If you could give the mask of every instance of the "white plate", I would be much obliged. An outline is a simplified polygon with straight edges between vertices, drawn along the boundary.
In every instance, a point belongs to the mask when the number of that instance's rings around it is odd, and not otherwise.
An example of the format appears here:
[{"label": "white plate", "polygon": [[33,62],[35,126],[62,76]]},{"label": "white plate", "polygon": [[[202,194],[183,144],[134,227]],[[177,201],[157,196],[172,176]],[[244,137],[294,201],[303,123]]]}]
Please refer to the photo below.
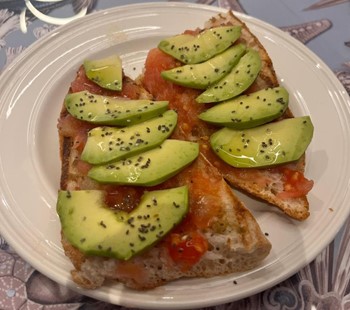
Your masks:
[{"label": "white plate", "polygon": [[[56,30],[24,51],[4,72],[0,80],[0,196],[0,229],[5,238],[23,258],[39,271],[61,284],[77,289],[70,277],[71,264],[64,255],[60,243],[60,224],[55,210],[56,194],[59,186],[60,168],[56,125],[63,98],[83,59],[97,55],[102,57],[113,52],[120,53],[127,73],[134,77],[140,72],[149,49],[155,47],[161,38],[181,32],[185,29],[200,27],[209,18],[222,10],[215,7],[174,3],[153,3],[119,7],[87,16]],[[268,288],[292,275],[309,262],[333,239],[348,215],[350,169],[348,160],[350,135],[349,97],[337,79],[324,63],[304,46],[283,32],[261,21],[238,13],[262,42],[270,54],[280,81],[290,92],[292,110],[297,115],[310,114],[315,127],[315,135],[307,153],[306,176],[314,180],[315,185],[309,196],[311,217],[303,223],[293,221],[269,206],[240,195],[254,213],[264,232],[268,233],[274,249],[262,266],[251,272],[207,279],[180,280],[147,292],[135,292],[117,284],[109,285],[94,291],[79,291],[95,298],[120,305],[160,309],[201,307],[237,300]]]}]

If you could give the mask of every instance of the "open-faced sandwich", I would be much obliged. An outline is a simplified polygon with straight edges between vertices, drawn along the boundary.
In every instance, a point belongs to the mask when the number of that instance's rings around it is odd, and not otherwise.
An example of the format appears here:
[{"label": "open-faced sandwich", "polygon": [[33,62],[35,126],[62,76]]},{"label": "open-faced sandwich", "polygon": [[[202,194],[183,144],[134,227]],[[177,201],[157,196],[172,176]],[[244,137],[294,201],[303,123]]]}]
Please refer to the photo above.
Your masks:
[{"label": "open-faced sandwich", "polygon": [[[276,126],[286,126],[286,131],[279,129],[274,133],[265,134],[263,130],[269,129],[259,126],[272,121],[293,118],[293,114],[288,107],[289,96],[287,91],[279,86],[270,57],[264,48],[243,22],[230,12],[213,17],[206,25],[207,28],[235,25],[241,29],[241,34],[232,46],[219,55],[199,64],[189,64],[181,60],[183,51],[176,51],[169,40],[164,40],[157,49],[151,50],[146,61],[145,72],[142,81],[146,89],[158,100],[169,100],[169,106],[179,112],[180,123],[188,140],[200,141],[202,153],[220,172],[230,184],[243,190],[278,207],[291,217],[300,220],[306,219],[309,215],[309,204],[306,196],[313,186],[313,182],[304,177],[305,158],[303,154],[311,139],[313,132],[313,128],[309,118],[298,118],[276,124]],[[203,31],[199,29],[191,32],[187,30],[186,34],[200,36],[205,40]],[[281,148],[276,144],[285,141]],[[254,139],[248,139],[252,134]],[[226,66],[219,66],[220,62]],[[180,40],[179,35],[176,40]],[[296,133],[297,128],[300,132]]]},{"label": "open-faced sandwich", "polygon": [[134,81],[124,75],[120,58],[116,55],[102,59],[86,60],[79,69],[65,99],[58,122],[62,168],[57,207],[62,229],[62,243],[65,253],[74,265],[73,280],[82,287],[92,289],[102,285],[108,280],[115,280],[135,289],[149,289],[179,278],[192,277],[208,277],[249,270],[258,266],[270,252],[271,246],[251,213],[236,196],[228,184],[241,189],[276,206],[295,219],[304,220],[309,215],[306,195],[313,183],[304,177],[305,151],[312,137],[313,128],[309,116],[294,118],[288,107],[288,91],[279,86],[270,58],[258,40],[240,20],[229,12],[213,17],[203,29],[187,30],[182,34],[162,40],[157,48],[150,51],[145,63],[145,70],[138,80]]}]

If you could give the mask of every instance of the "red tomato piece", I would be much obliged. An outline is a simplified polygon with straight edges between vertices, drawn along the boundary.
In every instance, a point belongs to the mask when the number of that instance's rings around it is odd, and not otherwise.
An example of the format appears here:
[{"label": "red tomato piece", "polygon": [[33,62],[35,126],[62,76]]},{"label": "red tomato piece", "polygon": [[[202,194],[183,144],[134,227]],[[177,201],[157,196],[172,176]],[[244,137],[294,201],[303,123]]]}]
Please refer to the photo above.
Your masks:
[{"label": "red tomato piece", "polygon": [[313,185],[313,181],[306,178],[305,177],[302,172],[293,170],[286,168],[285,167],[282,171],[284,179],[284,191],[278,195],[284,198],[293,198],[302,197],[306,195],[312,189]]},{"label": "red tomato piece", "polygon": [[190,268],[199,261],[203,254],[207,251],[208,247],[207,241],[203,235],[196,231],[194,231],[184,234],[172,233],[170,236],[170,242],[168,245],[168,249],[170,256],[174,262],[181,266],[185,270]]}]

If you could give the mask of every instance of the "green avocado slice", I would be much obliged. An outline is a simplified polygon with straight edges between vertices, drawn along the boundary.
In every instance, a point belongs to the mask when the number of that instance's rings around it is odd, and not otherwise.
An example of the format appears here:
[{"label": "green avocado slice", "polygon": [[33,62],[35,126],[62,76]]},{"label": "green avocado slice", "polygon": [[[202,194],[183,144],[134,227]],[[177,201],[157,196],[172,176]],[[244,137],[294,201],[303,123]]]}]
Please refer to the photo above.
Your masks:
[{"label": "green avocado slice", "polygon": [[56,209],[60,219],[63,234],[71,244],[87,255],[91,255],[116,258],[122,260],[127,260],[142,252],[160,240],[184,218],[188,211],[188,188],[185,186],[163,190],[151,191],[144,193],[138,206],[131,212],[118,211],[108,208],[104,200],[105,192],[97,190],[65,191],[59,191]]},{"label": "green avocado slice", "polygon": [[190,88],[203,89],[207,88],[221,79],[229,73],[233,66],[235,66],[245,51],[246,47],[242,44],[238,44],[229,48],[223,52],[204,62],[197,64],[187,65],[164,71],[161,74],[163,78],[179,85],[190,87]]},{"label": "green avocado slice", "polygon": [[86,76],[92,81],[103,88],[112,90],[121,91],[122,89],[122,81],[123,77],[122,68],[122,63],[120,57],[117,55],[112,55],[107,57],[99,59],[89,59],[85,60],[83,64],[85,71]]},{"label": "green avocado slice", "polygon": [[247,53],[241,57],[237,65],[233,67],[229,74],[206,90],[197,97],[196,100],[199,103],[203,103],[218,102],[230,99],[243,93],[255,80],[259,73],[261,69],[261,61],[260,56],[258,52],[252,49],[248,49]]},{"label": "green avocado slice", "polygon": [[226,127],[219,130],[210,137],[210,144],[215,153],[224,161],[230,165],[239,168],[252,168],[273,166],[297,160],[303,155],[312,139],[314,128],[309,116],[292,118],[274,122],[256,127],[247,129],[238,130]]},{"label": "green avocado slice", "polygon": [[168,101],[156,101],[144,99],[135,100],[105,96],[93,94],[87,91],[83,91],[69,94],[65,97],[65,105],[69,113],[76,118],[88,122],[101,125],[128,126],[142,122],[157,116],[166,111],[168,107]]},{"label": "green avocado slice", "polygon": [[205,61],[222,52],[234,43],[241,35],[241,26],[221,26],[219,27],[207,29],[194,36],[190,34],[184,34],[178,35],[164,39],[158,44],[158,48],[182,62],[186,64],[196,64]]},{"label": "green avocado slice", "polygon": [[220,126],[224,126],[236,129],[242,129],[254,127],[267,123],[277,118],[283,114],[288,107],[289,95],[286,89],[282,87],[277,87],[273,88],[268,88],[246,95],[242,95],[230,100],[222,102],[203,112],[199,116],[199,118],[207,122]]},{"label": "green avocado slice", "polygon": [[162,144],[155,148],[126,159],[104,165],[96,166],[91,168],[88,174],[89,177],[99,182],[104,183],[124,185],[153,186],[160,184],[176,174],[195,160],[199,152],[199,147],[198,143],[186,141],[167,139]]},{"label": "green avocado slice", "polygon": [[165,139],[169,137],[175,128],[177,123],[177,113],[172,110],[168,110],[161,115],[138,124],[126,127],[120,128],[104,126],[94,128],[88,132],[88,137],[80,159],[92,164],[102,164],[132,156],[155,147],[162,143]]}]

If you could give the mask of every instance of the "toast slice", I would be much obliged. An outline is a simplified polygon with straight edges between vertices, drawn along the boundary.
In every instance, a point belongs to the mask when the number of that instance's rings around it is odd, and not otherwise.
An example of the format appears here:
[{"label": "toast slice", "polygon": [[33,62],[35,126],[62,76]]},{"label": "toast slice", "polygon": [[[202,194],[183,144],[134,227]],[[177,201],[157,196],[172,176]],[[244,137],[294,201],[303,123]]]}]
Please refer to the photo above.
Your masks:
[{"label": "toast slice", "polygon": [[[170,179],[152,188],[109,185],[100,184],[90,179],[87,174],[91,166],[80,158],[89,130],[95,126],[72,117],[63,106],[58,123],[58,129],[60,140],[60,151],[62,163],[62,170],[60,186],[62,190],[75,190],[96,189],[103,190],[111,200],[114,207],[130,212],[137,204],[138,199],[145,190],[173,188],[182,185],[187,185],[189,190],[189,212],[184,220],[154,246],[126,261],[113,258],[85,255],[70,243],[62,232],[62,244],[66,255],[73,264],[72,278],[79,286],[89,289],[97,288],[111,280],[118,281],[133,289],[150,289],[176,279],[187,277],[209,277],[236,272],[246,271],[258,266],[270,252],[271,246],[250,211],[239,201],[215,166],[208,162],[203,152],[192,164]],[[84,69],[80,67],[75,80],[71,83],[70,93],[86,90],[92,93],[131,98],[129,99],[149,98],[150,94],[136,82],[124,76],[122,92],[113,92],[102,89],[86,78]],[[187,139],[182,125],[173,132],[172,138]]]},{"label": "toast slice", "polygon": [[[262,233],[253,216],[234,195],[214,166],[209,169],[205,160],[201,155],[191,167],[182,172],[170,181],[160,187],[165,188],[179,184],[185,184],[189,185],[190,201],[190,212],[186,219],[155,246],[136,256],[126,261],[95,256],[86,256],[68,242],[66,238],[62,235],[62,243],[66,254],[72,262],[75,268],[72,272],[73,280],[82,287],[90,289],[96,288],[102,285],[108,280],[113,280],[123,283],[128,287],[135,289],[150,289],[176,279],[187,277],[209,277],[236,272],[246,271],[258,266],[269,253],[271,245]],[[183,240],[187,239],[203,253],[195,254],[200,256],[199,261],[191,256],[187,258],[174,258],[170,251],[174,240]]]},{"label": "toast slice", "polygon": [[[299,220],[305,220],[309,215],[309,204],[307,198],[307,194],[313,186],[313,182],[304,178],[305,156],[301,157],[298,161],[273,168],[235,168],[227,164],[218,158],[211,149],[209,142],[209,137],[217,128],[200,120],[197,116],[210,106],[203,104],[198,104],[194,99],[199,95],[200,91],[176,85],[162,78],[161,71],[171,69],[183,65],[183,64],[156,48],[149,52],[145,66],[145,70],[141,80],[143,85],[152,95],[156,100],[169,100],[171,108],[178,112],[180,123],[178,130],[182,130],[186,139],[200,142],[202,154],[210,164],[216,167],[229,184],[277,207],[290,217]],[[205,29],[225,25],[238,25],[242,27],[242,34],[237,42],[243,43],[248,47],[258,51],[262,62],[262,68],[256,80],[245,93],[250,93],[265,88],[278,86],[278,80],[270,57],[255,35],[250,32],[246,25],[231,12],[214,16],[205,25]],[[281,118],[287,118],[294,117],[289,107]],[[191,32],[197,33],[202,30],[198,29]],[[293,183],[293,178],[298,181]]]}]

